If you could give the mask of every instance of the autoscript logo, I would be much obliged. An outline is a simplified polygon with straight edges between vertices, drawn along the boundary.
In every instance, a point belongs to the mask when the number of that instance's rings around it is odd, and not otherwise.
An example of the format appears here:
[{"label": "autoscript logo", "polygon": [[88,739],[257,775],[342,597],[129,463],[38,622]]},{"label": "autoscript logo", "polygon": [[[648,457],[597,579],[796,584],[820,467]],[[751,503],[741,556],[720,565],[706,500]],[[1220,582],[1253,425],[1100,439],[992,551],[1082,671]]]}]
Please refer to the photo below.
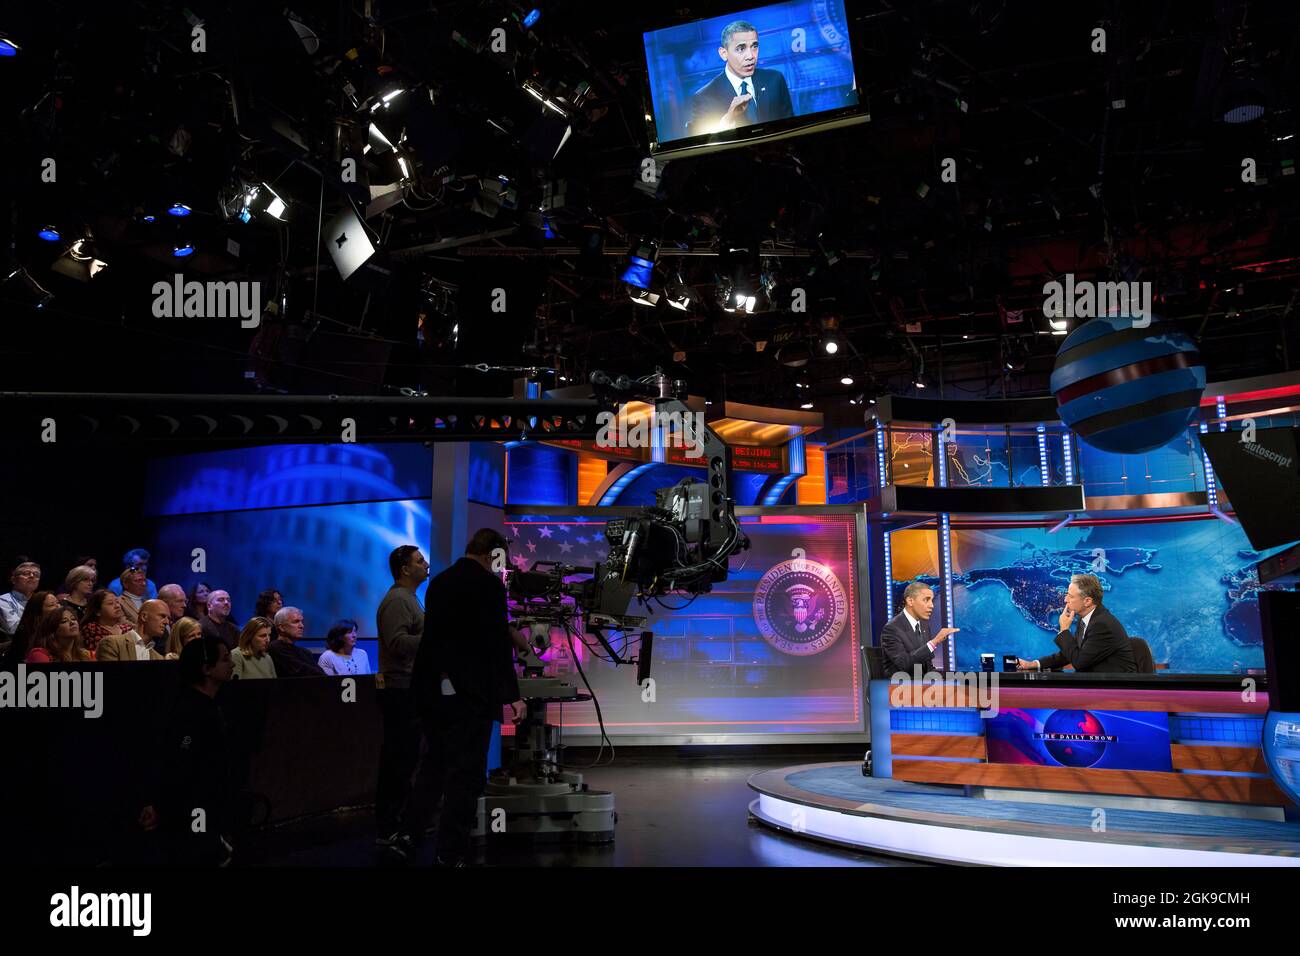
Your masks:
[{"label": "autoscript logo", "polygon": [[77,885],[73,885],[68,893],[57,893],[51,896],[50,925],[57,928],[108,927],[131,927],[134,936],[148,936],[151,931],[151,894],[147,892],[123,893],[82,893]]},{"label": "autoscript logo", "polygon": [[1293,458],[1289,456],[1285,456],[1280,453],[1266,448],[1257,442],[1243,442],[1243,447],[1247,453],[1262,460],[1271,462],[1281,467],[1286,468],[1291,466]]}]

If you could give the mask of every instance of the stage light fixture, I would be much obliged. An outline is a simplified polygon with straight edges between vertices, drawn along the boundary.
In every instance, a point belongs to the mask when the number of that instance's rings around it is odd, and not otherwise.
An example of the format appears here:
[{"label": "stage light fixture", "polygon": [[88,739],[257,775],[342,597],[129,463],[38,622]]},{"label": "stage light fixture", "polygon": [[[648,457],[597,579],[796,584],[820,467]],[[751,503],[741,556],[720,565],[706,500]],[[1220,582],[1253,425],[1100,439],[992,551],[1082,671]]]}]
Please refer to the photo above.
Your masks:
[{"label": "stage light fixture", "polygon": [[533,8],[524,16],[523,23],[523,27],[530,29],[538,22],[541,17],[541,12],[540,8]]},{"label": "stage light fixture", "polygon": [[659,303],[660,296],[645,289],[641,288],[633,288],[629,290],[629,296],[633,302],[639,305],[651,307],[655,307]]},{"label": "stage light fixture", "polygon": [[74,241],[66,251],[51,266],[52,272],[83,282],[90,281],[107,267],[107,262],[96,258],[94,240],[88,237]]},{"label": "stage light fixture", "polygon": [[659,243],[653,239],[644,239],[633,243],[629,250],[627,267],[620,276],[621,281],[639,289],[649,289],[652,279],[654,264],[657,258]]},{"label": "stage light fixture", "polygon": [[388,109],[393,101],[399,96],[406,92],[404,88],[392,87],[383,93],[378,95],[369,108],[370,113],[374,113],[381,109]]},{"label": "stage light fixture", "polygon": [[831,355],[837,354],[839,350],[839,344],[837,340],[834,336],[827,336],[822,342],[824,353]]},{"label": "stage light fixture", "polygon": [[805,402],[800,405],[800,408],[804,410],[811,410],[814,406],[812,402]]},{"label": "stage light fixture", "polygon": [[16,56],[21,49],[15,41],[9,37],[4,35],[0,35],[0,57],[11,57]]},{"label": "stage light fixture", "polygon": [[186,217],[192,214],[192,209],[188,205],[181,203],[173,203],[167,210],[168,214],[177,217]]},{"label": "stage light fixture", "polygon": [[56,227],[51,225],[47,225],[37,232],[40,239],[51,242],[57,242],[61,237]]},{"label": "stage light fixture", "polygon": [[854,379],[850,376],[843,376],[840,380],[842,385],[848,386],[852,386],[854,383]]},{"label": "stage light fixture", "polygon": [[186,241],[184,242],[176,242],[173,247],[173,257],[187,257],[193,254],[195,250],[193,243]]},{"label": "stage light fixture", "polygon": [[19,266],[11,270],[0,284],[0,292],[6,300],[20,302],[41,310],[54,296],[42,287],[24,267]]},{"label": "stage light fixture", "polygon": [[673,308],[683,311],[688,310],[694,294],[690,286],[685,283],[679,271],[668,285],[665,292],[668,304]]}]

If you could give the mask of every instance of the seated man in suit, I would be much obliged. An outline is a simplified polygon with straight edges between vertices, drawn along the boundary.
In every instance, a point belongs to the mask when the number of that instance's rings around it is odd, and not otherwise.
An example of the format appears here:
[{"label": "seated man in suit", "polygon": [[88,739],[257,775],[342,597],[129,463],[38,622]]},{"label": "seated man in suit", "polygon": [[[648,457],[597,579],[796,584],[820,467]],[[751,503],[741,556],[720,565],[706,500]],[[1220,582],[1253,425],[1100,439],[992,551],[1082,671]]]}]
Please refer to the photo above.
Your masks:
[{"label": "seated man in suit", "polygon": [[699,135],[756,123],[788,118],[794,115],[790,93],[784,77],[778,70],[757,69],[759,40],[756,28],[746,21],[737,20],[724,27],[718,52],[725,65],[723,70],[691,96],[691,116],[688,126],[689,135]]},{"label": "seated man in suit", "polygon": [[170,616],[167,604],[160,599],[146,600],[141,604],[135,628],[126,634],[110,635],[101,638],[96,647],[96,661],[133,661],[160,660],[165,657],[161,649],[165,648]]},{"label": "seated man in suit", "polygon": [[[1079,672],[1104,672],[1135,673],[1137,668],[1130,640],[1122,625],[1102,604],[1102,590],[1098,578],[1090,574],[1077,574],[1072,576],[1064,607],[1058,622],[1060,630],[1055,639],[1059,652],[1034,661],[1018,660],[1018,670],[1044,670],[1072,665]],[[1081,620],[1076,634],[1069,628],[1077,615]]]},{"label": "seated man in suit", "polygon": [[911,675],[914,665],[922,665],[923,669],[930,669],[938,646],[959,628],[942,628],[937,635],[931,637],[928,623],[934,608],[934,594],[930,587],[920,582],[911,582],[904,591],[904,610],[888,622],[881,631],[880,644],[887,678],[900,671]]}]

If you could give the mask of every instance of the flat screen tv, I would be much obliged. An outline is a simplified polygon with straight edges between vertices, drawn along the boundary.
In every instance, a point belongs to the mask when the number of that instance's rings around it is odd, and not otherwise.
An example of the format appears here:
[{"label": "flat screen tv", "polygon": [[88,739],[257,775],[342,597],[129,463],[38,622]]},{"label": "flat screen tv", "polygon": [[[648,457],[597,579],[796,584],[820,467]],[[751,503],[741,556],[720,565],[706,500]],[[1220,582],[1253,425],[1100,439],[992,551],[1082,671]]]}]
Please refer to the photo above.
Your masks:
[{"label": "flat screen tv", "polygon": [[653,154],[666,159],[868,121],[869,117],[859,97],[844,0],[790,0],[762,7],[739,7],[727,14],[653,30],[643,34],[650,102],[647,112]]}]

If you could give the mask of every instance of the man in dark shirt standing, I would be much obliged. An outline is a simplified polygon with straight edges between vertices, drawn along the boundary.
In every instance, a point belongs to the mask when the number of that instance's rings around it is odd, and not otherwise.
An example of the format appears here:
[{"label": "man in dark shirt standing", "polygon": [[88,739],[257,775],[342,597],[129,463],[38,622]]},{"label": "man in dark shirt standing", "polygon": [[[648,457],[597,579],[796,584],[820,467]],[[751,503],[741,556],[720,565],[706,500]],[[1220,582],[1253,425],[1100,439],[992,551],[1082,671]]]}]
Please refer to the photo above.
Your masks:
[{"label": "man in dark shirt standing", "polygon": [[282,607],[276,614],[273,621],[277,636],[271,643],[268,650],[274,662],[277,677],[292,677],[325,676],[315,657],[309,650],[297,646],[295,642],[303,637],[305,625],[302,611],[295,607]]},{"label": "man in dark shirt standing", "polygon": [[410,823],[418,826],[442,797],[442,810],[438,828],[437,860],[441,865],[465,865],[479,797],[485,785],[492,726],[509,704],[514,722],[522,721],[525,711],[514,667],[515,640],[508,624],[505,586],[492,568],[505,566],[510,541],[493,528],[478,529],[467,546],[466,555],[431,580],[426,592],[424,630],[415,661],[411,684],[425,733],[427,752],[415,789],[423,806],[413,808]]}]

